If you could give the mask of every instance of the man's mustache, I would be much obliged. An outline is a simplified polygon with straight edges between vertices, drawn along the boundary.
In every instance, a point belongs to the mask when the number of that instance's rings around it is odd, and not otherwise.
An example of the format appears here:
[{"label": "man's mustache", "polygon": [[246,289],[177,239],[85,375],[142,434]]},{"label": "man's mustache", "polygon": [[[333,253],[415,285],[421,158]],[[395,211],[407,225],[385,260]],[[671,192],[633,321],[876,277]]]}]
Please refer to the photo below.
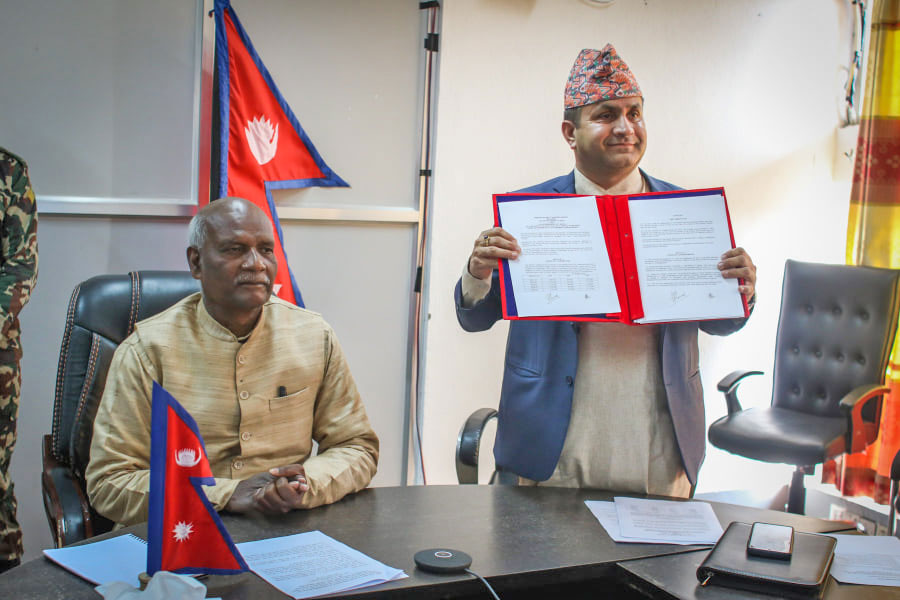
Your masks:
[{"label": "man's mustache", "polygon": [[271,286],[271,282],[269,278],[265,276],[261,277],[250,275],[238,275],[236,282],[239,284],[262,284],[267,286]]}]

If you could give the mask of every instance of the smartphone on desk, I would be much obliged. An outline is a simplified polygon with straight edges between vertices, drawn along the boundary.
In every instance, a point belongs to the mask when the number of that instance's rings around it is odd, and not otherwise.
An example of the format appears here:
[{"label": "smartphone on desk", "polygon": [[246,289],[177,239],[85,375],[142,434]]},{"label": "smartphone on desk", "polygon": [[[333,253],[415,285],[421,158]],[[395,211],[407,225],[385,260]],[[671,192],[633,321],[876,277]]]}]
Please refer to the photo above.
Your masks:
[{"label": "smartphone on desk", "polygon": [[754,522],[747,543],[747,555],[784,560],[790,560],[792,553],[794,532],[792,527],[759,522]]}]

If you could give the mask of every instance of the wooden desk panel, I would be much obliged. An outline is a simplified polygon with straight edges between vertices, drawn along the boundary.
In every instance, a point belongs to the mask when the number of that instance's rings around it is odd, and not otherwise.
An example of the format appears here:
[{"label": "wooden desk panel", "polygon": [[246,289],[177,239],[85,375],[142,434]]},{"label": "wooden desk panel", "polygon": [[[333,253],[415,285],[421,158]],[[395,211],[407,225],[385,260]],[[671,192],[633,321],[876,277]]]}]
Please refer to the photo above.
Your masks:
[{"label": "wooden desk panel", "polygon": [[[414,552],[425,548],[442,546],[463,550],[473,557],[472,569],[488,579],[504,596],[546,585],[611,590],[619,573],[616,563],[698,550],[691,546],[635,544],[616,544],[584,505],[585,499],[612,500],[612,493],[591,490],[498,486],[416,486],[368,489],[330,506],[278,516],[248,515],[223,515],[223,519],[236,543],[318,530],[395,568],[403,569],[410,578],[344,594],[342,598],[375,599],[390,590],[392,598],[468,597],[484,594],[481,584],[467,575],[438,576],[416,570],[413,560]],[[0,576],[0,598],[98,598],[91,585],[40,557]],[[723,526],[734,520],[785,523],[802,530],[817,532],[846,530],[850,524],[711,502]],[[287,598],[254,575],[247,575],[238,587],[220,592],[225,600]],[[146,539],[146,526],[138,525],[110,534],[134,533]]]},{"label": "wooden desk panel", "polygon": [[[697,569],[709,552],[707,549],[693,552],[630,561],[618,564],[619,580],[647,597],[683,600],[772,600],[775,596],[712,585],[700,586],[695,574]],[[830,576],[822,600],[900,600],[900,587],[864,586],[839,583]]]}]

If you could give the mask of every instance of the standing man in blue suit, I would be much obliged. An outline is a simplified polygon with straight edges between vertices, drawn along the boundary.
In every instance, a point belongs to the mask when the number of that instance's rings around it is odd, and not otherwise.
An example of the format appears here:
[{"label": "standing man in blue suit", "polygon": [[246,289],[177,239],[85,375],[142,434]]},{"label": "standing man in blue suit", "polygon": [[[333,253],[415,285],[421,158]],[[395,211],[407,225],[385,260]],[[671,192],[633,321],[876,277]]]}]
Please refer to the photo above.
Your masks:
[{"label": "standing man in blue suit", "polygon": [[[522,484],[604,488],[618,491],[688,497],[692,492],[705,452],[706,429],[702,387],[699,375],[698,330],[724,336],[741,328],[747,319],[632,326],[614,323],[519,320],[510,323],[494,453],[498,467],[517,474]],[[647,175],[638,166],[646,148],[647,135],[643,118],[643,95],[633,74],[609,43],[601,50],[583,50],[575,61],[566,88],[562,135],[574,153],[575,169],[568,174],[520,191],[524,192],[599,195],[666,191],[680,188]],[[502,317],[497,259],[516,259],[522,250],[510,233],[497,227],[480,232],[455,292],[457,318],[466,331],[485,331]],[[724,278],[741,278],[739,289],[752,307],[755,297],[756,268],[744,249],[738,248],[724,253],[718,266]]]}]

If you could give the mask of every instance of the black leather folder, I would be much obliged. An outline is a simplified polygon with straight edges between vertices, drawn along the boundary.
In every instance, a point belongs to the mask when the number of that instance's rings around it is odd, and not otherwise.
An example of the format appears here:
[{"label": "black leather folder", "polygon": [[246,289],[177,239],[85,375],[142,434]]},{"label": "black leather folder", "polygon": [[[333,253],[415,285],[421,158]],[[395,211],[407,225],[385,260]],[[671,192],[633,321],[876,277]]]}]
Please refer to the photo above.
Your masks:
[{"label": "black leather folder", "polygon": [[833,559],[836,542],[832,537],[795,531],[793,551],[790,560],[759,557],[747,554],[747,543],[751,529],[750,523],[732,522],[697,571],[697,577],[701,584],[719,585],[778,596],[783,598],[808,599],[821,597]]}]

